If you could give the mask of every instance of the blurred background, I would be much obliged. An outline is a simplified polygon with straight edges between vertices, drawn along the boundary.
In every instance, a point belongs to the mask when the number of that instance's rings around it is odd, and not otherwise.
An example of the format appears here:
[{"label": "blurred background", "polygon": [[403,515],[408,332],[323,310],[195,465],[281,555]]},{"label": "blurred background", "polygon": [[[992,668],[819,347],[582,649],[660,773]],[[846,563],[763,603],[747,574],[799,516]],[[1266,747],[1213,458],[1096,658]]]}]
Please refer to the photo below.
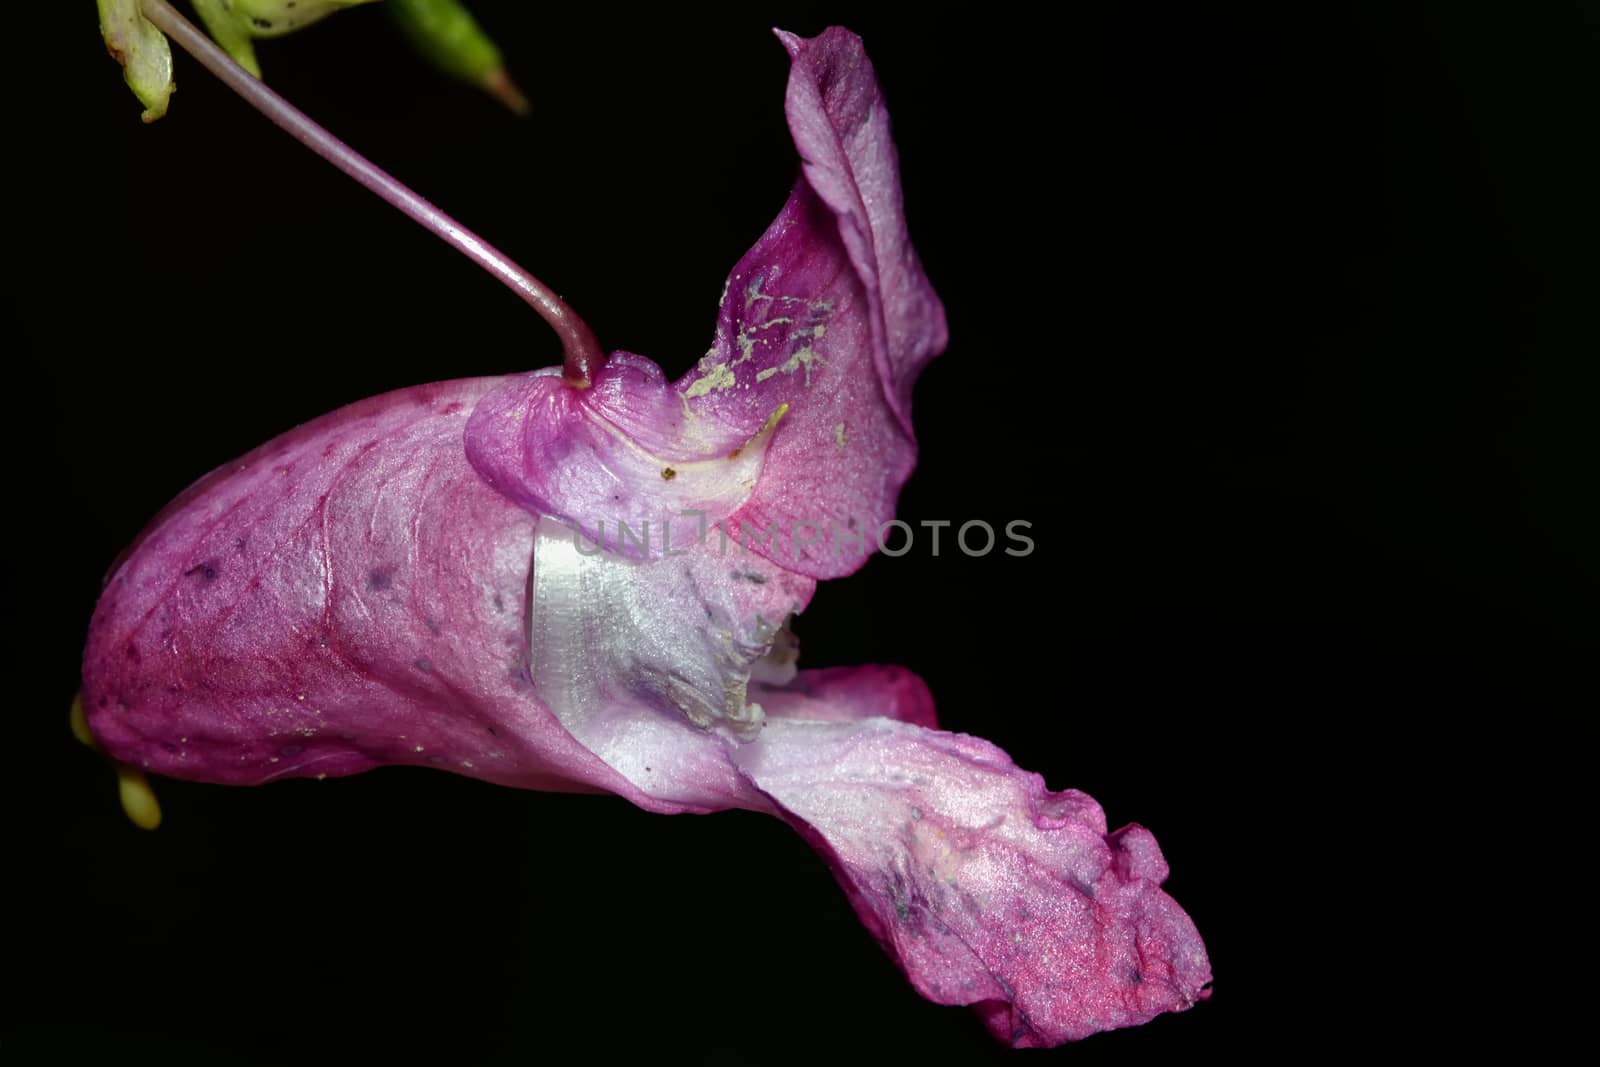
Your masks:
[{"label": "blurred background", "polygon": [[[1599,582],[1595,416],[1600,207],[1600,14],[1592,4],[1352,4],[1310,13],[1231,5],[1122,5],[1114,11],[951,7],[904,14],[853,4],[540,5],[473,3],[533,106],[523,120],[423,65],[373,4],[258,49],[267,80],[299,106],[561,291],[607,345],[651,356],[676,377],[707,348],[724,275],[782,206],[797,170],[781,112],[787,61],[769,26],[810,34],[840,23],[863,35],[894,116],[912,236],[948,309],[952,343],[916,389],[920,466],[900,500],[904,520],[1030,521],[1037,550],[1025,559],[915,550],[823,587],[797,625],[804,665],[899,662],[929,681],[946,727],[989,737],[1056,788],[1076,787],[1156,833],[1174,872],[1168,886],[1209,942],[1215,997],[1193,1011],[1042,1056],[1065,1062],[1384,1042],[1394,1018],[1412,1018],[1423,1042],[1492,975],[1453,979],[1457,953],[1484,951],[1488,914],[1433,944],[1501,873],[1494,812],[1537,820],[1558,806],[1513,787],[1534,776],[1560,785],[1573,714],[1592,710]],[[12,390],[4,607],[12,657],[9,964],[23,984],[2,1006],[6,1060],[264,1064],[361,1056],[496,1064],[661,1058],[714,1063],[1005,1059],[969,1011],[922,1002],[860,927],[820,860],[778,821],[744,813],[663,819],[609,798],[524,794],[411,768],[247,790],[157,781],[167,825],[143,835],[122,820],[110,771],[65,731],[85,630],[104,570],[153,513],[195,478],[279,432],[349,401],[416,382],[532,369],[559,361],[556,338],[495,282],[273,130],[180,54],[171,112],[145,128],[84,3],[56,4],[22,51],[11,111]]]}]

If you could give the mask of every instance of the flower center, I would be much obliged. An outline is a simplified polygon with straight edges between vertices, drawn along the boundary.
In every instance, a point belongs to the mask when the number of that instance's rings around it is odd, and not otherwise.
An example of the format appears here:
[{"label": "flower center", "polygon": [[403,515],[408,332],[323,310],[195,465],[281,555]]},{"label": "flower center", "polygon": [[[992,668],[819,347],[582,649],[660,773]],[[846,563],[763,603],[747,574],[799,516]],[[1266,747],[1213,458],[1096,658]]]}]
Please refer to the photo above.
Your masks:
[{"label": "flower center", "polygon": [[809,601],[815,582],[713,537],[680,555],[645,562],[598,549],[552,519],[542,519],[536,531],[528,603],[528,646],[531,675],[538,694],[571,733],[592,750],[604,753],[621,733],[636,730],[641,722],[667,722],[726,733],[743,742],[757,736],[764,722],[762,707],[748,700],[749,680],[779,685],[793,677],[799,646],[785,621]]}]

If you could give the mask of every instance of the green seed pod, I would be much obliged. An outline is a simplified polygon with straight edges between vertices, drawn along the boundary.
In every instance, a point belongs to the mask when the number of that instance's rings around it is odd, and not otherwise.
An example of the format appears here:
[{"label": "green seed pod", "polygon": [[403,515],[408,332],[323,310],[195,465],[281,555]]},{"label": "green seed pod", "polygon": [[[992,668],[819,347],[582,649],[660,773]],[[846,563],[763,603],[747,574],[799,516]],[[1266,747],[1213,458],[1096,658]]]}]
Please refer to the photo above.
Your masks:
[{"label": "green seed pod", "polygon": [[110,53],[123,67],[125,82],[145,106],[142,118],[147,124],[164,116],[174,87],[170,46],[164,34],[141,14],[138,0],[98,0],[101,33]]},{"label": "green seed pod", "polygon": [[399,27],[426,58],[446,74],[489,92],[517,114],[526,114],[529,103],[506,74],[500,52],[469,12],[456,0],[390,0],[386,6]]}]

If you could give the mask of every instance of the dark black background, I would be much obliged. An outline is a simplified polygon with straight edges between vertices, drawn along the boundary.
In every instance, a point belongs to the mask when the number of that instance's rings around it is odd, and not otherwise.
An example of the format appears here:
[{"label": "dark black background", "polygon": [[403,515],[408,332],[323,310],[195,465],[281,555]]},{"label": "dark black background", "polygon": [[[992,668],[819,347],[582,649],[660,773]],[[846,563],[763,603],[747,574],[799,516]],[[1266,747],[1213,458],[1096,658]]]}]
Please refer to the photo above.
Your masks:
[{"label": "dark black background", "polygon": [[[1429,945],[1474,885],[1507,883],[1481,850],[1451,850],[1542,756],[1522,740],[1594,697],[1559,685],[1596,647],[1595,321],[1600,218],[1600,15],[1581,4],[1330,5],[1315,15],[1239,7],[1128,5],[1047,25],[1027,9],[990,6],[894,15],[870,5],[526,6],[478,3],[536,109],[524,122],[430,73],[370,8],[260,49],[269,80],[312,114],[561,290],[608,345],[650,355],[676,376],[705,349],[723,276],[784,202],[795,170],[780,110],[787,63],[766,29],[848,25],[866,38],[895,119],[912,233],[949,311],[952,345],[917,386],[921,466],[900,500],[904,519],[1031,520],[1038,548],[1027,560],[915,552],[822,587],[799,625],[806,664],[895,661],[928,679],[947,727],[988,736],[1026,765],[1155,830],[1214,961],[1216,996],[1195,1010],[1051,1054],[1074,1062],[1379,1042],[1397,1017],[1431,1042],[1444,1006],[1484,996]],[[499,1063],[667,1057],[714,1063],[1004,1057],[968,1012],[921,1002],[861,929],[823,866],[790,830],[762,816],[652,817],[608,798],[523,794],[417,769],[243,791],[159,781],[167,825],[143,835],[123,822],[108,769],[66,735],[66,711],[100,575],[151,514],[195,477],[280,431],[350,400],[421,381],[531,369],[560,358],[554,337],[499,286],[251,115],[182,56],[169,118],[143,128],[83,0],[23,42],[37,70],[13,80],[9,260],[15,265],[6,565],[9,863],[5,963],[21,983],[2,1007],[8,1062],[45,1062],[73,1052],[191,1063],[276,1063],[356,1055]]]}]

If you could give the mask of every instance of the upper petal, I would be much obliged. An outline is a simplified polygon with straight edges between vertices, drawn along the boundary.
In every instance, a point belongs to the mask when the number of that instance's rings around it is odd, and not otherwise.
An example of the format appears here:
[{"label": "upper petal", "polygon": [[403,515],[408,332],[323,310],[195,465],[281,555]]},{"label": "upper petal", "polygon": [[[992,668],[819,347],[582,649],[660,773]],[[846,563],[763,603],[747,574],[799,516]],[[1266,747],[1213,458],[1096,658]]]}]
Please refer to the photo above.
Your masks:
[{"label": "upper petal", "polygon": [[869,323],[874,330],[873,355],[889,406],[908,436],[912,432],[910,413],[911,388],[925,363],[945,347],[947,332],[943,308],[922,270],[905,223],[897,155],[890,133],[888,112],[871,65],[858,35],[834,26],[810,41],[783,31],[776,31],[794,61],[786,101],[786,112],[808,185],[837,218],[839,235],[870,306]]},{"label": "upper petal", "polygon": [[943,310],[924,275],[907,236],[887,112],[858,37],[837,28],[810,40],[779,34],[793,58],[785,110],[805,172],[778,218],[729,276],[712,345],[693,370],[671,385],[650,361],[622,353],[583,391],[543,372],[508,384],[475,412],[468,434],[468,455],[488,480],[525,507],[592,530],[602,522],[657,532],[622,551],[650,559],[665,553],[659,533],[691,509],[738,540],[748,535],[754,550],[786,568],[818,579],[850,573],[863,562],[915,461],[909,410],[914,377],[947,340]]}]

